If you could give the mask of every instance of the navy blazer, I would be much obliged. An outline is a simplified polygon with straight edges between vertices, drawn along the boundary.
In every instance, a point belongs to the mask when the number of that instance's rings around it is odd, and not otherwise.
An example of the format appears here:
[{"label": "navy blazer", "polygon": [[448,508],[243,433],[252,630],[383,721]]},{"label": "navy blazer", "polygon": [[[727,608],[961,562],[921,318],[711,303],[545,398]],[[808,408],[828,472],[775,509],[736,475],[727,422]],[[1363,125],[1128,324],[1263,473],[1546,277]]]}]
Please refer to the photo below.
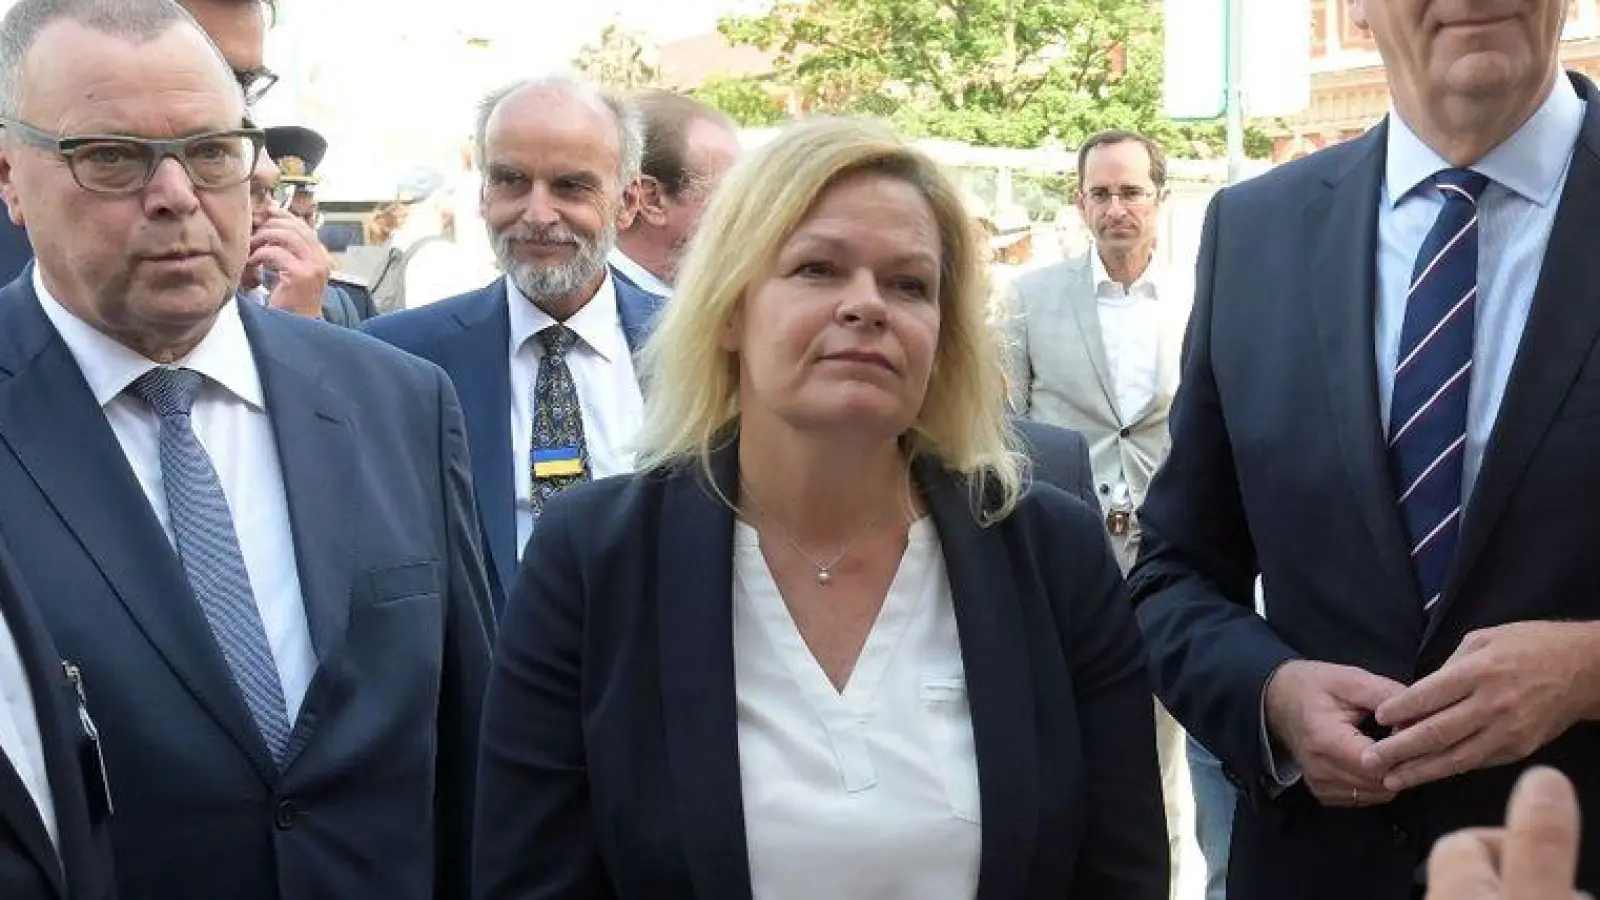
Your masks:
[{"label": "navy blazer", "polygon": [[0,292],[0,529],[63,654],[81,666],[103,742],[115,807],[111,832],[123,900],[296,900],[315,898],[411,900],[466,896],[480,705],[488,667],[487,580],[480,555],[462,421],[452,388],[440,370],[354,332],[246,303],[238,306],[261,377],[280,460],[307,622],[318,665],[293,731],[284,770],[276,768],[235,686],[173,549],[79,369],[24,277]]},{"label": "navy blazer", "polygon": [[67,678],[64,661],[60,658],[7,550],[0,545],[0,612],[14,639],[32,697],[57,824],[59,844],[53,847],[36,805],[10,761],[0,751],[0,896],[8,900],[105,900],[113,895],[107,810],[101,805],[91,808],[87,800],[91,791],[104,791],[99,771],[84,768],[95,760],[93,742],[80,724],[77,691]]},{"label": "navy blazer", "polygon": [[26,230],[12,221],[9,216],[5,214],[4,205],[0,203],[0,284],[8,284],[25,271],[34,257],[34,252]]},{"label": "navy blazer", "polygon": [[1018,417],[1012,421],[1022,437],[1026,452],[1032,464],[1032,476],[1035,480],[1056,486],[1082,500],[1092,509],[1099,509],[1100,501],[1096,494],[1088,442],[1082,434],[1072,429],[1045,424]]},{"label": "navy blazer", "polygon": [[[522,548],[517,545],[510,409],[510,331],[505,278],[498,278],[485,288],[425,306],[373,318],[361,326],[367,333],[442,367],[454,383],[465,414],[484,549],[489,563],[494,609],[500,610],[514,578]],[[613,272],[620,321],[629,347],[636,352],[648,337],[664,300],[632,286]]]},{"label": "navy blazer", "polygon": [[[670,900],[750,900],[737,738],[731,602],[734,516],[694,470],[607,479],[566,491],[545,508],[505,615],[485,708],[474,881],[483,900],[544,897]],[[978,525],[965,484],[932,464],[915,470],[940,538],[950,580],[970,700],[981,794],[982,842],[978,899],[1165,900],[1168,890],[1168,854],[1149,693],[1139,637],[1097,513],[1053,487],[1035,484],[1011,516],[992,528]],[[714,457],[717,484],[736,491],[736,449],[729,445]]]},{"label": "navy blazer", "polygon": [[[1206,219],[1181,384],[1171,411],[1172,451],[1143,503],[1144,551],[1130,578],[1160,696],[1189,732],[1215,752],[1246,799],[1237,812],[1230,869],[1229,898],[1408,898],[1434,839],[1460,827],[1501,823],[1510,788],[1527,763],[1552,764],[1574,779],[1583,809],[1600,809],[1600,724],[1577,724],[1522,764],[1477,771],[1407,792],[1391,803],[1355,809],[1323,809],[1302,785],[1278,793],[1264,769],[1262,691],[1276,665],[1295,657],[1349,664],[1408,684],[1440,668],[1470,631],[1521,620],[1600,620],[1600,558],[1592,544],[1600,526],[1600,274],[1600,97],[1589,80],[1572,77],[1588,105],[1518,354],[1466,513],[1447,587],[1432,616],[1424,616],[1385,450],[1374,359],[1376,214],[1385,163],[1385,128],[1222,191],[1213,201]],[[1585,830],[1579,880],[1587,891],[1600,891],[1600,829]],[[1253,580],[1262,575],[1267,618],[1254,611]]]},{"label": "navy blazer", "polygon": [[651,295],[664,303],[668,298],[647,289],[632,278],[622,269],[611,265],[611,273],[616,281],[637,292]]}]

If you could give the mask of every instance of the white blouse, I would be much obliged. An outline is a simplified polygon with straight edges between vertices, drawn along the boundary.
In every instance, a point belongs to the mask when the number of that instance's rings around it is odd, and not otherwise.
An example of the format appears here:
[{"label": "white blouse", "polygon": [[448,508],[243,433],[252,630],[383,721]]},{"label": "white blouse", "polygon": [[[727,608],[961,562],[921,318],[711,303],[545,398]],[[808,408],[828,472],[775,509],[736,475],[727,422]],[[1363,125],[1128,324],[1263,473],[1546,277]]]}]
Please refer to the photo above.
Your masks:
[{"label": "white blouse", "polygon": [[981,844],[977,767],[963,666],[948,579],[936,531],[926,517],[911,526],[908,545],[883,605],[844,691],[837,692],[805,644],[761,554],[755,529],[738,522],[735,539],[733,624],[739,747],[746,832],[754,900],[972,900],[976,892]]}]

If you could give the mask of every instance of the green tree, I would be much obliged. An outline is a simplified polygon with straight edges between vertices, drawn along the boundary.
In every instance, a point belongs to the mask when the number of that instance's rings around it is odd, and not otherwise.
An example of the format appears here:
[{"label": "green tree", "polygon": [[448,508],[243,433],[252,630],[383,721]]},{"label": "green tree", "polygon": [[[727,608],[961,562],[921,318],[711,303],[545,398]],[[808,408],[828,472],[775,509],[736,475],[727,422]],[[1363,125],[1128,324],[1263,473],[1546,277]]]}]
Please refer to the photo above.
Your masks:
[{"label": "green tree", "polygon": [[756,128],[777,125],[787,118],[783,103],[775,95],[773,86],[767,81],[751,77],[717,77],[708,80],[692,91],[694,97],[718,109],[742,126]]},{"label": "green tree", "polygon": [[639,33],[624,28],[614,21],[603,28],[596,40],[582,47],[572,62],[573,67],[595,82],[617,90],[632,91],[657,85],[660,77],[653,50]]},{"label": "green tree", "polygon": [[1172,146],[1220,148],[1220,128],[1179,126],[1161,115],[1163,22],[1158,0],[777,0],[763,15],[727,17],[718,25],[726,39],[776,52],[775,80],[796,87],[809,110],[888,117],[905,133],[997,146],[1035,147],[1052,138],[1069,147],[1102,128],[1135,128]]}]

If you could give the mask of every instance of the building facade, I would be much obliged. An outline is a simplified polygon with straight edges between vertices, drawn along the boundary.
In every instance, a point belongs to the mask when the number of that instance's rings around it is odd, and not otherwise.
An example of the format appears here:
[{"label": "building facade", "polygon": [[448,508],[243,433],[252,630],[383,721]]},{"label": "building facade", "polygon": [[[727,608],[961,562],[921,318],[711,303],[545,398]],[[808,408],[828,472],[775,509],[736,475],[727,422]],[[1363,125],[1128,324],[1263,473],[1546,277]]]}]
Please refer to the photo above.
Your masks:
[{"label": "building facade", "polygon": [[[1345,0],[1311,0],[1311,101],[1308,110],[1278,125],[1265,126],[1273,138],[1272,161],[1281,162],[1303,156],[1329,145],[1358,136],[1387,114],[1390,102],[1381,62],[1371,36],[1352,22]],[[1565,67],[1600,79],[1600,0],[1570,0],[1567,25],[1561,48]]]}]

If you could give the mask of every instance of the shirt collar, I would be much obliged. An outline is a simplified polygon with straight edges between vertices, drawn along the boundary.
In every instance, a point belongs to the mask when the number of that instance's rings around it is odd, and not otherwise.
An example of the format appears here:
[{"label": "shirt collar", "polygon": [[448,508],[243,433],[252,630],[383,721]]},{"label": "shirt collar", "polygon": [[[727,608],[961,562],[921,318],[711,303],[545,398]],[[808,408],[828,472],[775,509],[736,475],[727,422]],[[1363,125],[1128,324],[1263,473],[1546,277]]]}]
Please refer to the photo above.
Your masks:
[{"label": "shirt collar", "polygon": [[[609,363],[626,356],[629,352],[622,333],[614,281],[608,271],[599,288],[588,302],[562,324],[572,330],[582,342]],[[509,310],[511,353],[516,354],[526,342],[544,329],[559,323],[526,297],[508,275],[506,279]]]},{"label": "shirt collar", "polygon": [[[1559,74],[1555,85],[1537,111],[1515,133],[1470,168],[1540,207],[1553,203],[1583,126],[1586,106],[1569,80]],[[1451,165],[1421,140],[1397,112],[1391,110],[1387,135],[1386,182],[1391,207],[1398,205],[1422,183]]]},{"label": "shirt collar", "polygon": [[1146,296],[1152,299],[1159,299],[1158,278],[1156,274],[1156,266],[1153,259],[1138,279],[1131,285],[1125,287],[1112,279],[1105,267],[1097,246],[1091,248],[1090,253],[1093,279],[1097,296],[1103,296],[1106,290],[1115,287],[1118,297]]},{"label": "shirt collar", "polygon": [[609,262],[642,290],[663,297],[672,296],[673,288],[648,270],[631,259],[619,248],[614,248],[609,255]]},{"label": "shirt collar", "polygon": [[[68,347],[98,404],[103,407],[119,396],[140,376],[160,365],[96,329],[68,310],[48,291],[36,263],[32,273],[33,286],[43,310]],[[194,349],[173,365],[197,372],[258,410],[265,409],[264,393],[249,342],[235,300],[231,298],[221,308],[211,328]]]}]

